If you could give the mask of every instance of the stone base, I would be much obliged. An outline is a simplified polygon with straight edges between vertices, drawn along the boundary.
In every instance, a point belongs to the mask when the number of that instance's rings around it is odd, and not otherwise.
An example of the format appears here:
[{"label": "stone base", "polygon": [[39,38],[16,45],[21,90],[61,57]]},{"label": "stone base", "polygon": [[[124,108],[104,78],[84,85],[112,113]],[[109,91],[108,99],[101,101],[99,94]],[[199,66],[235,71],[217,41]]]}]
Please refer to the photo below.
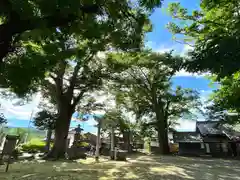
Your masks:
[{"label": "stone base", "polygon": [[119,150],[118,149],[116,153],[115,151],[115,160],[120,161],[126,161],[127,153],[127,151]]},{"label": "stone base", "polygon": [[72,148],[68,148],[66,154],[67,152],[67,157],[69,160],[82,159],[86,159],[87,155],[86,154],[85,155],[86,151],[84,148],[70,147]]},{"label": "stone base", "polygon": [[115,152],[113,149],[111,152],[110,150],[110,159],[113,160],[115,159],[115,154],[114,156]]},{"label": "stone base", "polygon": [[111,151],[107,148],[102,148],[100,152],[101,155],[105,156],[109,156],[110,152]]}]

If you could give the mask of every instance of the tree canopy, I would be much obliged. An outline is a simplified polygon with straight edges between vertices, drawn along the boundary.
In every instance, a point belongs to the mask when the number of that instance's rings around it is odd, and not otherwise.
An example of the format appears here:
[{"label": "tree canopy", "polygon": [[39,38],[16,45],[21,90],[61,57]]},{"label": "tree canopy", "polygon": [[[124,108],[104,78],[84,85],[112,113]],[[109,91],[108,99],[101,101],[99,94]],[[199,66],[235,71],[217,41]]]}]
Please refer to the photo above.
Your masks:
[{"label": "tree canopy", "polygon": [[178,40],[183,39],[185,43],[190,43],[193,48],[189,53],[189,61],[186,62],[187,69],[192,72],[198,72],[209,71],[221,77],[228,75],[232,75],[234,72],[238,71],[240,67],[240,63],[238,63],[240,56],[239,51],[240,47],[239,43],[240,31],[239,25],[240,21],[240,15],[239,11],[240,3],[238,0],[202,0],[200,6],[200,10],[195,10],[189,13],[188,9],[181,7],[180,3],[173,3],[168,7],[171,14],[177,22],[173,23],[169,23],[168,27]]},{"label": "tree canopy", "polygon": [[208,107],[208,118],[212,120],[218,120],[222,121],[222,123],[232,124],[236,124],[240,122],[239,120],[240,110],[240,105],[239,101],[240,97],[240,72],[237,72],[231,76],[223,78],[219,81],[220,85],[219,89],[215,90],[212,95],[210,99],[209,99],[211,103]]},{"label": "tree canopy", "polygon": [[184,60],[178,56],[174,56],[170,53],[163,54],[144,52],[142,53],[126,53],[110,54],[108,58],[109,67],[115,68],[117,73],[113,74],[113,78],[117,83],[115,86],[116,99],[118,103],[123,104],[130,111],[136,113],[138,119],[144,116],[150,116],[153,121],[148,123],[150,125],[154,127],[158,132],[159,140],[161,145],[161,153],[169,153],[168,144],[168,138],[167,136],[170,120],[180,117],[186,113],[191,113],[190,109],[199,106],[198,93],[190,89],[184,89],[180,87],[172,88],[171,79],[177,71],[181,69]]},{"label": "tree canopy", "polygon": [[110,131],[111,128],[115,128],[113,129],[118,130],[122,133],[124,133],[124,131],[126,131],[130,129],[130,123],[128,119],[126,119],[121,111],[122,110],[115,108],[117,109],[112,109],[106,112],[102,119],[103,119],[102,125],[102,129]]},{"label": "tree canopy", "polygon": [[62,59],[69,59],[79,51],[75,48],[64,48],[68,45],[64,42],[59,40],[65,36],[69,39],[80,39],[83,41],[93,42],[95,45],[95,50],[99,51],[113,48],[127,51],[132,50],[139,50],[142,44],[144,35],[143,31],[149,31],[151,27],[147,16],[152,12],[153,8],[160,6],[162,1],[158,0],[153,1],[145,0],[141,0],[132,2],[126,0],[117,2],[112,0],[82,1],[78,1],[74,0],[68,1],[63,0],[50,2],[45,0],[39,1],[35,0],[20,2],[13,0],[4,0],[0,2],[0,44],[1,76],[0,83],[2,87],[10,88],[20,95],[25,94],[37,89],[39,80],[44,78],[47,72],[55,66],[61,56]]},{"label": "tree canopy", "polygon": [[57,114],[55,114],[46,110],[41,110],[43,111],[38,112],[34,118],[34,121],[33,122],[35,127],[36,127],[41,130],[54,130],[56,125]]}]

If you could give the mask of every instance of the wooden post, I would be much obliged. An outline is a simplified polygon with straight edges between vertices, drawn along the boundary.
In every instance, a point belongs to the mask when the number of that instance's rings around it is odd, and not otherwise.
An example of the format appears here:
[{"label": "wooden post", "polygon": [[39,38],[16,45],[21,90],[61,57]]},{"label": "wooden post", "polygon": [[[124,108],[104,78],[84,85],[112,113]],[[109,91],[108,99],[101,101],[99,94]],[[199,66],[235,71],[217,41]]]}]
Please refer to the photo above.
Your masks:
[{"label": "wooden post", "polygon": [[6,172],[8,172],[10,162],[11,158],[11,155],[8,155],[8,159],[7,164],[5,171]]},{"label": "wooden post", "polygon": [[46,135],[46,140],[45,149],[46,153],[48,153],[50,149],[51,140],[52,134],[52,130],[50,129],[48,129]]},{"label": "wooden post", "polygon": [[111,127],[111,140],[110,138],[111,142],[110,141],[111,145],[111,149],[110,156],[111,160],[112,160],[116,159],[113,157],[115,157],[114,152],[114,145],[115,147],[114,140],[114,135],[115,137],[114,132],[114,127]]},{"label": "wooden post", "polygon": [[100,139],[101,125],[101,121],[100,118],[97,126],[97,132],[96,147],[95,158],[96,162],[99,162],[99,157],[100,151],[99,153],[100,143]]}]

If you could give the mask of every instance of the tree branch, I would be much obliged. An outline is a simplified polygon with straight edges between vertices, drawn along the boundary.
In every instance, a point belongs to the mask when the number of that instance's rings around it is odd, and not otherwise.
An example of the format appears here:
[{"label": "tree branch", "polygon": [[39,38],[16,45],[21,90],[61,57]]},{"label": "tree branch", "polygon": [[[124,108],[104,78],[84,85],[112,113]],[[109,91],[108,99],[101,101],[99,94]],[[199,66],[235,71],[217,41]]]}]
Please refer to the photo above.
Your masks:
[{"label": "tree branch", "polygon": [[184,41],[180,41],[176,39],[174,39],[174,41],[180,44],[187,45],[191,47],[192,48],[196,47],[195,46],[191,44],[186,42],[187,41],[182,40]]},{"label": "tree branch", "polygon": [[[139,68],[139,69],[147,81],[150,87],[149,89],[148,87],[149,91],[151,87],[151,82],[148,78],[146,74],[143,72],[141,68]],[[145,84],[145,87],[147,87],[147,84]]]},{"label": "tree branch", "polygon": [[86,91],[88,90],[85,89],[81,91],[77,96],[73,98],[72,108],[74,109],[81,99]]},{"label": "tree branch", "polygon": [[[71,78],[70,79],[70,84],[67,91],[67,96],[70,98],[73,94],[74,88],[76,84],[77,79],[79,71],[81,67],[82,63],[81,60],[80,62],[79,60],[74,68],[73,74]],[[86,57],[85,61],[87,61],[93,58],[93,54],[89,55],[88,57]]]},{"label": "tree branch", "polygon": [[[151,91],[147,85],[147,83],[146,85],[143,81],[143,86],[140,86],[142,85],[137,82],[134,84],[137,85],[142,89],[143,89],[143,91],[147,96],[148,97],[149,97],[149,93],[146,91]],[[138,80],[135,76],[136,75],[134,75],[129,72],[128,73],[135,81],[139,81]],[[133,71],[134,71],[131,67],[130,69]]]},{"label": "tree branch", "polygon": [[65,73],[66,65],[67,67],[67,62],[64,60],[63,62],[59,64],[59,68],[56,73],[57,77],[55,79],[56,86],[58,94],[58,95],[62,95],[63,93],[63,78]]}]

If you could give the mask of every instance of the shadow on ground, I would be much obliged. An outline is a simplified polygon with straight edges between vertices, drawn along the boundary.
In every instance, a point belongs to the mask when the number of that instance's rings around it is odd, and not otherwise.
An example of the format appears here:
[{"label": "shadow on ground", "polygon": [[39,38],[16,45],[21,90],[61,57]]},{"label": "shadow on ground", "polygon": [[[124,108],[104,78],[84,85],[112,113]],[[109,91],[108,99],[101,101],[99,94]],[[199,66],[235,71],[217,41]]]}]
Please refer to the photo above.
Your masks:
[{"label": "shadow on ground", "polygon": [[0,180],[16,180],[20,179],[25,180],[44,180],[48,179],[65,180],[86,180],[125,179],[158,180],[162,179],[169,180],[186,180],[190,179],[203,180],[236,180],[240,179],[240,161],[233,160],[211,159],[167,156],[162,157],[160,156],[133,156],[126,162],[120,162],[110,161],[106,159],[101,159],[101,163],[95,163],[94,159],[90,158],[76,162],[61,161],[55,162],[34,161],[17,163],[11,165],[8,173],[4,173],[4,167],[0,166]]}]

